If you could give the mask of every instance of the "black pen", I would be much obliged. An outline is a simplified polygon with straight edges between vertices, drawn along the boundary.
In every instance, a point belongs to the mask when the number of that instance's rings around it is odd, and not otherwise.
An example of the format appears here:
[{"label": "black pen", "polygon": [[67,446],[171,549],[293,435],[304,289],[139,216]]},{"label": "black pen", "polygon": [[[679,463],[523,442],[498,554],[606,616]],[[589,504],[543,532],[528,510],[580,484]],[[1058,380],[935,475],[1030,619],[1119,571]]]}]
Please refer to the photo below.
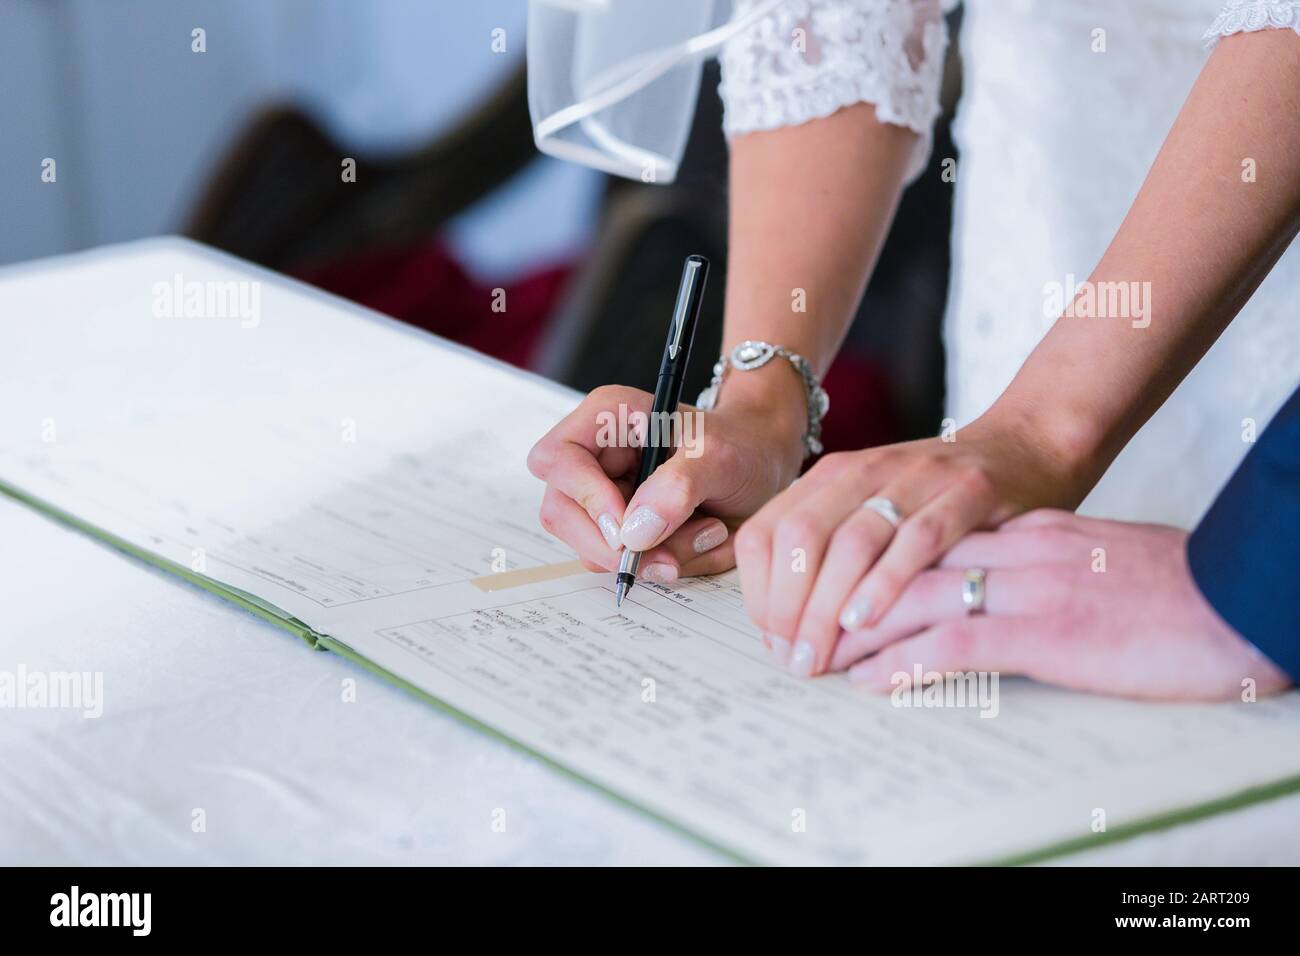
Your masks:
[{"label": "black pen", "polygon": [[[651,414],[646,431],[646,443],[634,489],[639,488],[670,454],[675,436],[671,434],[672,414],[678,411],[679,402],[701,306],[709,265],[705,257],[691,254],[685,261],[655,390]],[[616,577],[616,605],[621,606],[622,601],[634,584],[642,553],[624,550]]]}]

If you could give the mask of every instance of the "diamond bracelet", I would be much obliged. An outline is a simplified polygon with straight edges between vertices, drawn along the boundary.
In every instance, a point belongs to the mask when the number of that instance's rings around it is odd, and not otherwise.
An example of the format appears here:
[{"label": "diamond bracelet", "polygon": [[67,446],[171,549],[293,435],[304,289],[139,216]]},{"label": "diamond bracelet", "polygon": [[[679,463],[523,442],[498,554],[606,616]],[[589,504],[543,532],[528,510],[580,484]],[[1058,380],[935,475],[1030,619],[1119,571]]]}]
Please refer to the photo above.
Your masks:
[{"label": "diamond bracelet", "polygon": [[807,429],[802,439],[805,458],[821,453],[823,448],[820,438],[822,420],[829,408],[829,398],[806,359],[780,346],[761,341],[745,341],[736,346],[729,354],[724,353],[713,367],[713,380],[699,395],[695,405],[702,410],[712,410],[716,405],[720,389],[729,367],[742,371],[751,371],[761,367],[777,356],[787,359],[799,374],[804,385],[807,405]]}]

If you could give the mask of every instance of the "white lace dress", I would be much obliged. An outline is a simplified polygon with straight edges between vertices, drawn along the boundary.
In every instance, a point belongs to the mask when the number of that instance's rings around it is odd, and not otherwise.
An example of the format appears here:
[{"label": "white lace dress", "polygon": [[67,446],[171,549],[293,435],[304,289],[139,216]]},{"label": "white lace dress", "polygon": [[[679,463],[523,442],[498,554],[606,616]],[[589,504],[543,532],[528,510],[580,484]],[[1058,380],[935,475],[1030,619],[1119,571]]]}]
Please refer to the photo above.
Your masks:
[{"label": "white lace dress", "polygon": [[[1086,279],[1115,233],[1217,36],[1271,28],[1300,30],[1300,0],[1168,0],[967,0],[961,38],[964,88],[954,131],[960,154],[956,188],[952,279],[945,326],[949,414],[961,425],[977,417],[1001,393],[1053,321],[1044,314],[1044,285]],[[925,137],[913,162],[914,173],[924,167],[947,39],[942,13],[957,0],[789,0],[722,48],[723,91],[728,135],[798,123],[860,101],[872,102],[885,121],[909,126]],[[1198,519],[1246,452],[1247,418],[1263,426],[1300,380],[1300,244],[1293,244],[1221,339],[1122,453],[1080,510],[1096,515],[1190,526]],[[737,0],[740,15],[762,0]]]}]

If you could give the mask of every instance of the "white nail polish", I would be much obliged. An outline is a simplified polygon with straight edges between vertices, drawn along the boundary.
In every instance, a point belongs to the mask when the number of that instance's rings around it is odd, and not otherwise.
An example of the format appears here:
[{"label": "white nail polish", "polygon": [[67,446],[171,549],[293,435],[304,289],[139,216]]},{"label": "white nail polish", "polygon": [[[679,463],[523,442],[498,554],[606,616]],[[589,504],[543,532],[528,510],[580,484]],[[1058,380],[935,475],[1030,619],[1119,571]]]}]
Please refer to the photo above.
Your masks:
[{"label": "white nail polish", "polygon": [[784,639],[775,635],[767,635],[768,640],[771,645],[771,650],[774,658],[778,664],[784,666],[788,661],[790,653],[790,644]]},{"label": "white nail polish", "polygon": [[669,564],[655,563],[647,566],[641,570],[642,577],[654,583],[663,584],[670,584],[677,580],[678,576],[677,570]]},{"label": "white nail polish", "polygon": [[816,652],[812,645],[806,641],[800,641],[795,644],[790,660],[790,669],[796,676],[807,677],[811,675],[816,660]]},{"label": "white nail polish", "polygon": [[621,547],[620,529],[615,517],[605,512],[598,517],[597,524],[608,546],[613,550],[617,552]]},{"label": "white nail polish", "polygon": [[652,546],[667,527],[667,520],[649,508],[641,506],[624,522],[621,531],[621,540],[623,545],[633,551],[643,551]]},{"label": "white nail polish", "polygon": [[844,630],[852,630],[860,627],[869,619],[871,611],[871,603],[869,599],[863,598],[853,603],[842,612],[839,623]]},{"label": "white nail polish", "polygon": [[703,554],[719,546],[727,539],[728,531],[725,525],[720,523],[701,530],[694,538],[692,542],[693,551],[698,554]]}]

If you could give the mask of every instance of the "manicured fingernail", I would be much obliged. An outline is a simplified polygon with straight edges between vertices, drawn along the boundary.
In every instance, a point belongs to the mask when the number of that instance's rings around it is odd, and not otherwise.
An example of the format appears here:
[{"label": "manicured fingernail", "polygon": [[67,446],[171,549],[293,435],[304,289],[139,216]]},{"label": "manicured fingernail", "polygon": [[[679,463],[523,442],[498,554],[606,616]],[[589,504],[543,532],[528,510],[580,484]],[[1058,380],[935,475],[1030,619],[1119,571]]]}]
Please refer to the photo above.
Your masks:
[{"label": "manicured fingernail", "polygon": [[653,545],[667,527],[667,521],[653,510],[644,506],[638,508],[624,523],[621,530],[621,540],[623,545],[633,551],[644,551]]},{"label": "manicured fingernail", "polygon": [[701,530],[694,538],[692,544],[693,550],[698,554],[703,554],[721,545],[727,539],[728,530],[724,524],[720,523]]},{"label": "manicured fingernail", "polygon": [[653,583],[664,584],[670,584],[678,579],[678,571],[673,566],[661,563],[653,563],[642,569],[642,576]]},{"label": "manicured fingernail", "polygon": [[605,513],[599,516],[597,520],[598,527],[611,550],[617,551],[621,548],[620,529],[617,521],[611,514]]},{"label": "manicured fingernail", "polygon": [[767,638],[770,643],[772,653],[775,660],[779,665],[783,666],[787,663],[790,653],[790,644],[784,639],[775,635],[767,635]]},{"label": "manicured fingernail", "polygon": [[866,598],[861,598],[845,608],[841,615],[839,623],[844,630],[851,630],[861,627],[869,619],[871,612],[871,601]]},{"label": "manicured fingernail", "polygon": [[811,676],[816,657],[816,652],[812,645],[806,641],[798,641],[794,647],[789,666],[792,673],[799,677],[806,677]]}]

